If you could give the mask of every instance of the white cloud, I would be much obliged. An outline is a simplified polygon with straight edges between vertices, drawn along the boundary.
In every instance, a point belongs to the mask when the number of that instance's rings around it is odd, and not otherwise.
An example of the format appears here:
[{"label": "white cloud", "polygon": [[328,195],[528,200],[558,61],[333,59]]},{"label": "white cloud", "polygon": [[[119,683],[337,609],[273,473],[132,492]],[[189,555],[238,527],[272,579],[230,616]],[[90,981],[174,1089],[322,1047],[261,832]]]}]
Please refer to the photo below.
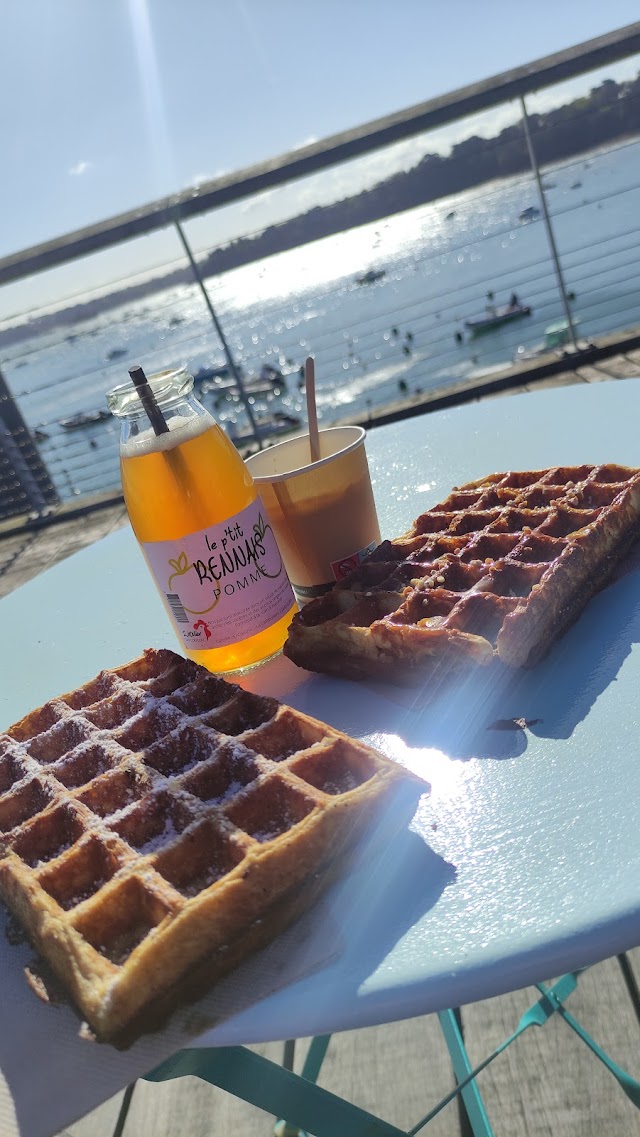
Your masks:
[{"label": "white cloud", "polygon": [[299,143],[295,143],[291,148],[293,150],[301,149],[305,147],[313,144],[318,142],[318,137],[314,135],[311,135]]},{"label": "white cloud", "polygon": [[219,168],[212,172],[201,172],[194,175],[191,179],[189,183],[191,186],[198,187],[208,182],[227,176],[231,171],[225,168]]},{"label": "white cloud", "polygon": [[81,176],[90,170],[93,166],[92,162],[85,160],[80,160],[67,171],[70,176]]},{"label": "white cloud", "polygon": [[[276,188],[263,191],[244,201],[239,207],[240,213],[245,214],[252,212],[257,209],[260,210],[279,194],[277,193],[283,193],[283,187],[276,187]],[[286,185],[284,188],[286,191]]]}]

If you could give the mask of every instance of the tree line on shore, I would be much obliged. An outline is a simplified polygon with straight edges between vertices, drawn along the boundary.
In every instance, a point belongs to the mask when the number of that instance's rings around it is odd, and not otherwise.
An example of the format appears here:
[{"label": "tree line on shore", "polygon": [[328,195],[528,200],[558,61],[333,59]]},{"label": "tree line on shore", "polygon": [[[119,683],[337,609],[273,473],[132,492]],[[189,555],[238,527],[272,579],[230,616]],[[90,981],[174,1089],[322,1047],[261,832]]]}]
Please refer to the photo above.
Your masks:
[{"label": "tree line on shore", "polygon": [[[288,221],[269,227],[259,234],[238,239],[223,247],[213,250],[201,265],[206,274],[216,273],[352,227],[370,222],[474,187],[492,180],[509,177],[531,169],[522,121],[504,128],[498,135],[488,138],[471,135],[453,146],[449,154],[428,153],[410,170],[397,173],[357,195],[326,206],[314,208]],[[542,113],[529,115],[530,129],[538,163],[541,167],[591,151],[626,136],[637,136],[640,132],[640,76],[640,72],[634,79],[619,83],[607,78],[587,95]]]},{"label": "tree line on shore", "polygon": [[[198,264],[203,277],[214,275],[359,225],[365,224],[491,181],[515,175],[531,168],[521,120],[489,138],[472,135],[455,144],[447,156],[428,152],[411,170],[399,172],[358,194],[326,206],[315,207],[283,223],[273,225],[256,234],[239,238],[210,251]],[[640,71],[635,78],[622,82],[606,79],[586,95],[542,113],[529,115],[531,134],[540,167],[580,155],[624,138],[640,136]],[[193,280],[190,268],[181,268],[147,281],[30,321],[28,325],[6,329],[0,336],[0,343],[9,344],[53,326],[66,325],[92,318],[97,312],[137,300],[151,293]]]}]

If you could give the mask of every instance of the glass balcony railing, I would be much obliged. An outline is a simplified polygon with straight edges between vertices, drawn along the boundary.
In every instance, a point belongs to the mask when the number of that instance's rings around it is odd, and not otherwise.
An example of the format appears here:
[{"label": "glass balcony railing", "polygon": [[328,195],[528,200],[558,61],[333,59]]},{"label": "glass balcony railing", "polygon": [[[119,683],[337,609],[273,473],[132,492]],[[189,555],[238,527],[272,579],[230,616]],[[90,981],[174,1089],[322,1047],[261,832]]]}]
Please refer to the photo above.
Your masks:
[{"label": "glass balcony railing", "polygon": [[[640,119],[640,24],[265,164],[0,261],[0,521],[56,518],[62,504],[95,502],[119,494],[118,431],[106,412],[105,392],[139,362],[148,373],[185,362],[195,375],[200,395],[243,453],[306,425],[302,370],[307,354],[315,356],[319,425],[371,420],[392,406],[398,415],[439,394],[463,395],[489,374],[514,373],[563,351],[576,362],[589,345],[640,335]],[[29,306],[35,273],[42,302]]]}]

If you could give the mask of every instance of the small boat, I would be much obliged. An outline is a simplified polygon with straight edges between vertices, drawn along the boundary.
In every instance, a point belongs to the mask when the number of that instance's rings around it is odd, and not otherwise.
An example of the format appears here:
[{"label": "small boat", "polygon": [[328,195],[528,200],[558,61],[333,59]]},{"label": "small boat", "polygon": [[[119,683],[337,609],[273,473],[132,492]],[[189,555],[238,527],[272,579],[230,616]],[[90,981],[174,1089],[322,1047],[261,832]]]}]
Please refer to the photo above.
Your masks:
[{"label": "small boat", "polygon": [[526,222],[538,219],[540,215],[540,210],[534,206],[529,206],[522,210],[518,216],[518,220],[521,222]]},{"label": "small boat", "polygon": [[[564,319],[560,319],[551,323],[545,328],[544,341],[530,348],[520,345],[517,350],[514,361],[528,361],[553,352],[570,342],[571,336],[568,321]],[[573,327],[575,332],[580,322],[578,319],[572,318]]]},{"label": "small boat", "polygon": [[[272,397],[276,397],[282,393],[281,388],[275,388],[270,384],[251,383],[244,385],[244,393],[253,399],[258,398],[264,398],[268,400]],[[218,408],[222,406],[226,403],[237,403],[242,401],[238,387],[234,384],[220,390],[216,389],[212,392],[214,405]]]},{"label": "small boat", "polygon": [[371,284],[385,277],[387,271],[383,269],[377,270],[371,269],[366,272],[357,276],[356,279],[356,283],[360,285],[366,285]]},{"label": "small boat", "polygon": [[454,219],[456,215],[456,211],[454,210],[450,210],[446,215],[445,220],[449,221]]},{"label": "small boat", "polygon": [[[562,346],[570,341],[571,337],[568,319],[562,318],[548,325],[545,329],[544,347],[548,350],[552,349],[558,346]],[[575,331],[580,321],[572,317],[572,324]]]},{"label": "small boat", "polygon": [[531,306],[518,303],[500,306],[488,311],[484,316],[475,318],[465,321],[465,326],[473,337],[498,329],[502,325],[531,314]]},{"label": "small boat", "polygon": [[573,190],[577,189],[582,187],[582,183],[579,179],[573,183],[572,184],[570,188]]},{"label": "small boat", "polygon": [[254,416],[256,427],[256,434],[252,431],[250,427],[241,433],[235,420],[231,420],[224,425],[229,438],[236,446],[252,442],[257,438],[268,438],[275,437],[292,432],[302,427],[302,421],[299,417],[282,412],[277,412],[272,415]]},{"label": "small boat", "polygon": [[67,418],[59,420],[59,425],[66,430],[71,430],[80,428],[84,426],[91,425],[110,418],[111,414],[108,410],[96,409],[91,411],[81,412]]},{"label": "small boat", "polygon": [[218,386],[222,384],[224,380],[228,380],[232,385],[234,381],[231,370],[226,364],[219,367],[209,367],[203,366],[193,372],[194,385],[197,387],[202,387],[206,390],[212,389],[214,385]]},{"label": "small boat", "polygon": [[113,348],[107,352],[105,359],[110,362],[118,359],[124,357],[127,353],[127,348]]},{"label": "small boat", "polygon": [[[194,376],[194,382],[197,386],[199,394],[213,393],[217,400],[223,398],[236,399],[240,397],[238,384],[227,366],[216,368],[201,368]],[[278,396],[286,390],[286,382],[281,371],[273,366],[266,364],[262,366],[258,376],[245,377],[242,368],[238,368],[244,392],[253,395]]]}]

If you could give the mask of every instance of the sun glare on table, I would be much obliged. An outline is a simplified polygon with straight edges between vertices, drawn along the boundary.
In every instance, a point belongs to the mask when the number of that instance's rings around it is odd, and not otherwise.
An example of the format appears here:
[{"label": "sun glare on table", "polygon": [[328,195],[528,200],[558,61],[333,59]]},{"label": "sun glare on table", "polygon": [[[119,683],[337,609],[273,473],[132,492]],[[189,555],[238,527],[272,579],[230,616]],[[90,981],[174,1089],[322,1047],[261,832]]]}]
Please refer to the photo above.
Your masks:
[{"label": "sun glare on table", "polygon": [[434,793],[439,797],[448,797],[459,792],[462,778],[460,764],[455,762],[440,749],[431,747],[410,747],[399,735],[387,733],[379,733],[372,738],[372,744],[386,755],[430,784]]}]

